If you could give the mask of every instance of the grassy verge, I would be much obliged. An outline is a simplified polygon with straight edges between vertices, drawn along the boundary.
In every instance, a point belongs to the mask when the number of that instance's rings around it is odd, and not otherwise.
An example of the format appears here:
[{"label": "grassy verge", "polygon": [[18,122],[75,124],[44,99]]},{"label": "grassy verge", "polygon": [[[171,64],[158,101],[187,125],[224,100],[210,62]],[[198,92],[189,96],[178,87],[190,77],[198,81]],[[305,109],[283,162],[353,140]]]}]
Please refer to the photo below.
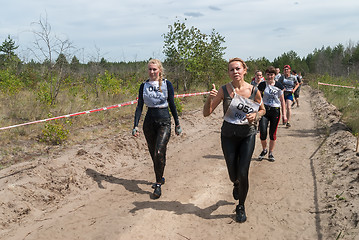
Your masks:
[{"label": "grassy verge", "polygon": [[[131,131],[136,104],[107,110],[63,119],[40,123],[4,130],[0,130],[0,169],[23,161],[28,161],[36,157],[45,155],[54,150],[63,148],[90,140],[116,135],[118,132]],[[0,106],[1,112],[0,123],[0,127],[10,126],[27,122],[79,112],[118,104],[136,99],[137,96],[129,94],[118,94],[114,95],[103,92],[96,97],[94,94],[90,94],[84,89],[79,94],[73,94],[70,88],[62,92],[56,105],[50,107],[43,104],[38,100],[34,92],[29,90],[25,90],[10,96],[0,95]],[[197,96],[193,97],[186,97],[176,100],[176,102],[183,112],[189,111],[203,106],[204,96]]]},{"label": "grassy verge", "polygon": [[[316,76],[308,76],[307,79],[311,79],[308,82],[311,87],[315,89],[318,89],[323,92],[328,102],[336,106],[339,111],[343,114],[343,118],[342,118],[345,123],[351,130],[354,135],[357,135],[359,131],[359,81],[353,78],[335,78],[327,75],[321,76]],[[336,85],[357,87],[355,89],[339,87],[331,86],[318,85],[318,81],[319,82]]]}]

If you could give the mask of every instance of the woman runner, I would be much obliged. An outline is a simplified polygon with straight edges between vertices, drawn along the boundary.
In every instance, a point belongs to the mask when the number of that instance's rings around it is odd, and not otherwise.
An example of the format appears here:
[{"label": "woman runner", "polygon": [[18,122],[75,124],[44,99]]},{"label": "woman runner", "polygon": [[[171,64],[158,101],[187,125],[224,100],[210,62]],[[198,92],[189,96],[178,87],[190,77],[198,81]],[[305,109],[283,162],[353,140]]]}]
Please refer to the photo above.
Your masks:
[{"label": "woman runner", "polygon": [[284,86],[284,97],[286,104],[286,116],[287,120],[285,122],[283,118],[283,124],[286,124],[286,127],[291,127],[290,121],[291,113],[291,106],[294,100],[293,94],[296,90],[298,88],[299,84],[296,77],[295,76],[291,74],[291,68],[289,65],[285,65],[283,69],[284,69],[284,74],[280,77],[278,81]]},{"label": "woman runner", "polygon": [[172,84],[164,78],[162,63],[158,59],[153,59],[148,62],[148,69],[149,79],[140,85],[138,98],[138,102],[135,113],[134,124],[132,135],[136,137],[139,135],[138,125],[142,112],[144,103],[148,108],[143,125],[143,130],[154,167],[156,182],[151,188],[154,188],[153,197],[158,199],[161,195],[161,186],[165,180],[163,176],[166,160],[166,152],[171,133],[171,120],[168,108],[169,107],[175,122],[175,131],[176,135],[180,135],[182,131],[180,126],[177,112],[174,100],[174,90]]},{"label": "woman runner", "polygon": [[268,152],[267,147],[267,130],[269,124],[269,139],[270,137],[269,146],[269,152],[268,157],[269,161],[275,161],[273,154],[276,138],[276,134],[281,114],[280,109],[282,109],[283,121],[286,122],[286,110],[283,92],[284,88],[282,84],[275,80],[276,72],[275,68],[272,65],[265,70],[266,76],[266,81],[259,84],[258,89],[262,94],[263,98],[263,102],[266,110],[266,114],[262,117],[259,123],[261,145],[263,150],[260,154],[258,159],[262,160]]},{"label": "woman runner", "polygon": [[217,91],[214,84],[209,96],[204,106],[203,111],[204,117],[209,116],[223,100],[224,119],[221,130],[221,140],[222,150],[225,158],[230,180],[234,183],[233,194],[234,199],[240,201],[236,207],[236,222],[245,222],[247,219],[244,206],[249,186],[248,175],[251,159],[255,145],[255,138],[257,130],[255,124],[258,119],[265,114],[265,110],[262,101],[261,95],[257,88],[244,81],[244,77],[247,72],[247,66],[243,60],[239,58],[234,58],[229,60],[228,69],[229,76],[232,81],[223,86]]}]

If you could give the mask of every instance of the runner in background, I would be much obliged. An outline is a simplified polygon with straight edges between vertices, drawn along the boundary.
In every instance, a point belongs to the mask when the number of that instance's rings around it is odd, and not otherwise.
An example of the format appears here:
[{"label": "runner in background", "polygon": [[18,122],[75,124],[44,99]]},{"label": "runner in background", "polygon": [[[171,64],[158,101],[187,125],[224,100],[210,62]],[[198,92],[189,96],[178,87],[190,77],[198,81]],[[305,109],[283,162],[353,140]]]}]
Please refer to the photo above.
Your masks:
[{"label": "runner in background", "polygon": [[294,93],[294,101],[291,106],[294,107],[296,103],[297,107],[299,107],[299,98],[300,90],[302,83],[302,76],[300,71],[298,74],[297,74],[295,70],[292,71],[293,73],[297,78],[299,85],[295,92]]},{"label": "runner in background", "polygon": [[[262,151],[257,159],[262,160],[268,152],[268,157],[269,161],[276,161],[273,155],[273,151],[275,146],[275,142],[277,138],[276,134],[279,122],[280,122],[281,110],[282,109],[283,118],[286,122],[286,113],[285,102],[283,92],[284,88],[282,84],[275,80],[275,69],[272,65],[265,70],[266,76],[266,81],[259,84],[258,88],[261,93],[263,97],[263,102],[266,110],[266,114],[262,117],[259,123],[261,146],[262,144]],[[269,154],[268,151],[267,146],[268,124],[269,126]]]},{"label": "runner in background", "polygon": [[153,197],[158,199],[161,195],[161,186],[165,181],[163,175],[166,163],[166,152],[171,133],[171,120],[168,108],[169,107],[175,122],[175,131],[176,135],[180,135],[182,131],[180,126],[177,112],[174,100],[174,90],[172,84],[168,80],[164,79],[164,72],[161,61],[156,59],[151,59],[148,63],[148,69],[149,79],[140,85],[138,98],[138,102],[135,113],[134,124],[132,135],[136,137],[139,135],[138,125],[142,112],[145,103],[148,108],[143,125],[143,130],[154,167],[156,182],[151,188],[154,188]]},{"label": "runner in background", "polygon": [[291,113],[291,106],[294,100],[293,94],[298,87],[299,85],[297,79],[294,75],[291,74],[291,68],[289,65],[285,65],[283,69],[284,69],[284,74],[280,77],[278,81],[284,86],[284,97],[286,104],[286,120],[285,122],[283,118],[283,124],[287,125],[285,126],[287,127],[291,127],[290,121]]},{"label": "runner in background", "polygon": [[235,200],[239,200],[236,210],[236,222],[245,222],[247,219],[244,206],[249,187],[249,183],[248,176],[250,164],[255,145],[255,139],[257,130],[256,123],[265,113],[264,104],[263,106],[261,95],[257,88],[250,84],[244,81],[244,77],[247,72],[247,66],[243,60],[239,58],[234,58],[229,60],[228,67],[229,76],[232,81],[223,86],[217,91],[214,84],[209,96],[204,106],[203,111],[204,117],[209,116],[223,100],[224,119],[221,130],[221,141],[222,149],[225,159],[230,179],[233,183],[233,196]]},{"label": "runner in background", "polygon": [[263,76],[262,71],[258,70],[255,72],[255,76],[252,78],[251,85],[256,86],[258,86],[259,83],[265,80]]},{"label": "runner in background", "polygon": [[275,75],[276,74],[274,79],[276,80],[274,81],[278,81],[281,75],[280,70],[281,69],[277,67],[276,69],[275,67],[275,73],[276,71]]}]

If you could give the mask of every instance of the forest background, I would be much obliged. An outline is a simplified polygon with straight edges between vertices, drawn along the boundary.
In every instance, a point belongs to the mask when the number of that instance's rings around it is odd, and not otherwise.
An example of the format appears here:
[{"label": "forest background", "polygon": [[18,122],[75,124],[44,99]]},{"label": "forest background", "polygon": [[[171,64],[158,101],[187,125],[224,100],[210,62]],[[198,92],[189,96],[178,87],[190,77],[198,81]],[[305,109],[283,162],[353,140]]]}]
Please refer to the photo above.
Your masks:
[{"label": "forest background", "polygon": [[[34,35],[33,60],[23,62],[16,53],[17,45],[10,35],[5,39],[0,47],[0,127],[8,126],[113,105],[136,99],[140,84],[147,79],[147,61],[123,62],[108,62],[102,55],[99,49],[89,62],[81,63],[75,54],[76,52],[69,39],[61,39],[53,33],[47,19],[40,19],[37,25],[37,30],[32,31]],[[322,46],[301,59],[294,50],[282,54],[271,62],[265,57],[254,59],[244,59],[249,67],[246,81],[250,81],[256,70],[264,70],[269,66],[282,67],[287,64],[304,76],[304,83],[323,91],[328,101],[335,105],[342,113],[342,119],[355,136],[359,131],[359,83],[359,43],[349,42],[346,46],[342,43],[335,46]],[[183,93],[209,91],[213,83],[219,86],[229,81],[227,70],[227,60],[223,58],[226,48],[222,46],[226,41],[214,28],[210,34],[202,33],[197,27],[187,27],[185,22],[178,21],[168,26],[168,32],[163,34],[164,41],[163,52],[166,57],[163,62],[166,76],[173,84],[177,93]],[[0,131],[0,169],[15,163],[26,160],[51,148],[79,142],[106,134],[106,130],[119,131],[132,128],[134,106],[95,113]],[[179,112],[203,105],[206,95],[201,97],[176,99],[176,104]],[[337,87],[321,86],[317,82],[355,87],[354,89]]]}]

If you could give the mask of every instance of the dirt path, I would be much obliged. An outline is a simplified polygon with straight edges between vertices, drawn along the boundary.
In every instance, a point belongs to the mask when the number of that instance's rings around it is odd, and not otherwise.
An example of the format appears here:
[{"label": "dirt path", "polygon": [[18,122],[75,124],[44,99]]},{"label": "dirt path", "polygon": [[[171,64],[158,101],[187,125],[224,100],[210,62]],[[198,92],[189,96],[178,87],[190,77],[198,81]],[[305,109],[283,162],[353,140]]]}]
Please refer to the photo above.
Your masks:
[{"label": "dirt path", "polygon": [[293,109],[292,118],[292,127],[287,129],[281,124],[278,130],[278,139],[275,151],[276,162],[256,161],[261,149],[258,137],[250,172],[250,188],[246,204],[248,221],[240,225],[234,221],[235,202],[232,197],[232,190],[220,145],[220,131],[222,111],[220,107],[208,118],[203,118],[201,109],[184,114],[180,120],[185,133],[180,137],[172,136],[168,147],[167,162],[165,173],[166,183],[162,188],[162,197],[156,201],[150,198],[152,192],[151,185],[154,179],[151,160],[147,151],[143,135],[135,140],[128,132],[76,146],[58,154],[54,154],[2,170],[0,177],[0,190],[1,218],[0,239],[14,240],[23,239],[107,239],[176,239],[180,240],[215,239],[321,239],[321,226],[317,214],[318,210],[316,178],[312,158],[318,148],[319,142],[316,131],[309,99],[309,92],[304,89],[301,96],[301,107]]}]

